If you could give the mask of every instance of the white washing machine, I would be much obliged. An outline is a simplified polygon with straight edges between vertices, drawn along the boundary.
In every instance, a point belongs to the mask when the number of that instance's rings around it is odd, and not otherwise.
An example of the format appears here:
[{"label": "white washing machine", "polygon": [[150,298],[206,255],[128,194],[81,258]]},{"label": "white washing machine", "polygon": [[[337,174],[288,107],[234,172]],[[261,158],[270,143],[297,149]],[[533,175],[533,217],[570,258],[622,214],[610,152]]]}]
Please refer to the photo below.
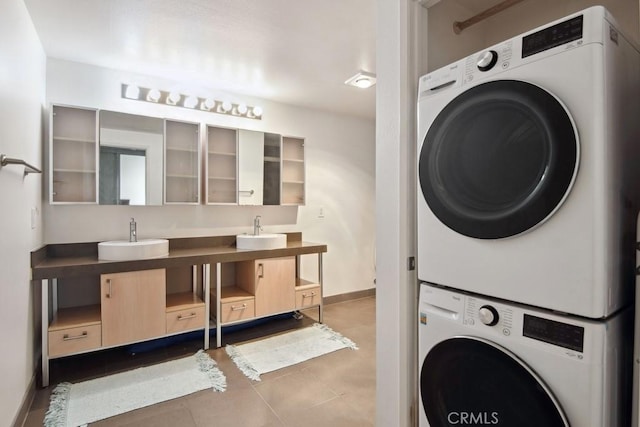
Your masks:
[{"label": "white washing machine", "polygon": [[604,318],[632,301],[635,219],[640,201],[640,53],[619,33],[605,8],[593,7],[506,41],[420,78],[418,109],[418,278],[423,281],[592,318]]},{"label": "white washing machine", "polygon": [[419,427],[449,427],[455,425],[488,425],[528,427],[610,427],[627,426],[630,420],[631,378],[631,309],[626,309],[605,320],[586,319],[552,312],[422,284],[420,288],[419,313]]}]

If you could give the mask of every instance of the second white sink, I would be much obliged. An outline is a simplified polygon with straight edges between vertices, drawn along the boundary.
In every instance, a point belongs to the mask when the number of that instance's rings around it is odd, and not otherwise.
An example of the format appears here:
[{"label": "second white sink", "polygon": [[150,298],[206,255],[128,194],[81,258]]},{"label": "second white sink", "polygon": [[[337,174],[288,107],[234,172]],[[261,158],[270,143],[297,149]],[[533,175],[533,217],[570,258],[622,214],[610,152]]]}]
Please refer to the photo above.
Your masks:
[{"label": "second white sink", "polygon": [[287,238],[286,234],[267,234],[253,235],[244,234],[236,236],[236,249],[243,249],[257,250],[268,249],[274,249],[285,248],[287,245]]},{"label": "second white sink", "polygon": [[102,242],[98,244],[98,260],[119,261],[157,258],[169,255],[169,242],[165,239],[142,239],[136,242],[122,241],[112,241]]}]

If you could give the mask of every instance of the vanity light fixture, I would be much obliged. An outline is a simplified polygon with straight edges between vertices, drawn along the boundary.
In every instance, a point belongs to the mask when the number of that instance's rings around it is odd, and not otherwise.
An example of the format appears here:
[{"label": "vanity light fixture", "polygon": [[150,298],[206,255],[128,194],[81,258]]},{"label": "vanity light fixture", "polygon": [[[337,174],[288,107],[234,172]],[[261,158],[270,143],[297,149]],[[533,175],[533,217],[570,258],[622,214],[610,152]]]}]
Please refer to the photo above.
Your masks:
[{"label": "vanity light fixture", "polygon": [[234,103],[229,100],[218,100],[211,98],[207,98],[183,94],[176,91],[165,91],[154,88],[146,88],[135,85],[122,83],[121,86],[121,98],[143,101],[211,112],[213,113],[224,114],[260,120],[263,114],[263,109],[259,106],[250,106],[244,103]]},{"label": "vanity light fixture", "polygon": [[262,116],[263,112],[262,108],[258,106],[254,106],[252,110],[252,114],[257,118],[259,118]]},{"label": "vanity light fixture", "polygon": [[223,103],[222,101],[221,107],[222,111],[226,113],[230,113],[232,109],[232,105],[230,101],[224,101]]},{"label": "vanity light fixture", "polygon": [[171,92],[170,92],[167,98],[166,103],[169,105],[178,105],[179,102],[182,97],[178,92],[173,91]]},{"label": "vanity light fixture", "polygon": [[128,85],[126,88],[124,95],[126,98],[133,99],[138,99],[140,94],[140,90],[138,86],[132,85]]},{"label": "vanity light fixture", "polygon": [[161,94],[161,92],[157,89],[150,89],[147,94],[146,99],[147,101],[156,103],[160,100]]},{"label": "vanity light fixture", "polygon": [[193,96],[189,96],[185,99],[184,103],[184,107],[189,108],[194,108],[198,105],[199,101],[197,97]]},{"label": "vanity light fixture", "polygon": [[366,89],[376,84],[376,78],[375,74],[363,71],[359,71],[357,74],[345,81],[345,84],[363,89]]},{"label": "vanity light fixture", "polygon": [[216,101],[210,98],[206,98],[204,102],[203,101],[202,106],[201,108],[205,110],[211,110],[215,107],[216,103]]}]

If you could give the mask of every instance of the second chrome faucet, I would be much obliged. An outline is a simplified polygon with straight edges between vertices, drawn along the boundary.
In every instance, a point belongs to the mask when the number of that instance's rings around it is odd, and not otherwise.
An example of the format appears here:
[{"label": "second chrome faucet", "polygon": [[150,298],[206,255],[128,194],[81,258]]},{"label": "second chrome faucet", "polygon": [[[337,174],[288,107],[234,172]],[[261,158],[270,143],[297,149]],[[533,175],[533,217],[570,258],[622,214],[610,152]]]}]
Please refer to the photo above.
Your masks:
[{"label": "second chrome faucet", "polygon": [[130,227],[130,231],[129,242],[137,242],[137,225],[134,218],[131,218]]},{"label": "second chrome faucet", "polygon": [[254,218],[254,230],[253,234],[255,235],[259,235],[261,230],[262,230],[262,226],[260,224],[261,217],[262,216],[258,215]]}]

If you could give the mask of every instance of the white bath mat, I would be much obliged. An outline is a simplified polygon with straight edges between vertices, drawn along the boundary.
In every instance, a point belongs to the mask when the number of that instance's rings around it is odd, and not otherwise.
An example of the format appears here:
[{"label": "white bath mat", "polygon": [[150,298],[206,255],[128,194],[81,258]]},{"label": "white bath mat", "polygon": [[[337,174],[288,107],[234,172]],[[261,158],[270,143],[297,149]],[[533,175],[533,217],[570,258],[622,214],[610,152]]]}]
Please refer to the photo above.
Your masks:
[{"label": "white bath mat", "polygon": [[334,331],[326,325],[317,323],[312,326],[261,340],[236,346],[227,345],[225,349],[227,353],[242,372],[251,379],[260,381],[260,375],[302,362],[343,348],[357,349],[356,343]]},{"label": "white bath mat", "polygon": [[49,408],[44,418],[44,427],[76,427],[161,402],[187,395],[201,390],[210,389],[223,392],[226,388],[226,378],[208,354],[201,350],[192,356],[79,383],[61,383],[52,392]]}]

